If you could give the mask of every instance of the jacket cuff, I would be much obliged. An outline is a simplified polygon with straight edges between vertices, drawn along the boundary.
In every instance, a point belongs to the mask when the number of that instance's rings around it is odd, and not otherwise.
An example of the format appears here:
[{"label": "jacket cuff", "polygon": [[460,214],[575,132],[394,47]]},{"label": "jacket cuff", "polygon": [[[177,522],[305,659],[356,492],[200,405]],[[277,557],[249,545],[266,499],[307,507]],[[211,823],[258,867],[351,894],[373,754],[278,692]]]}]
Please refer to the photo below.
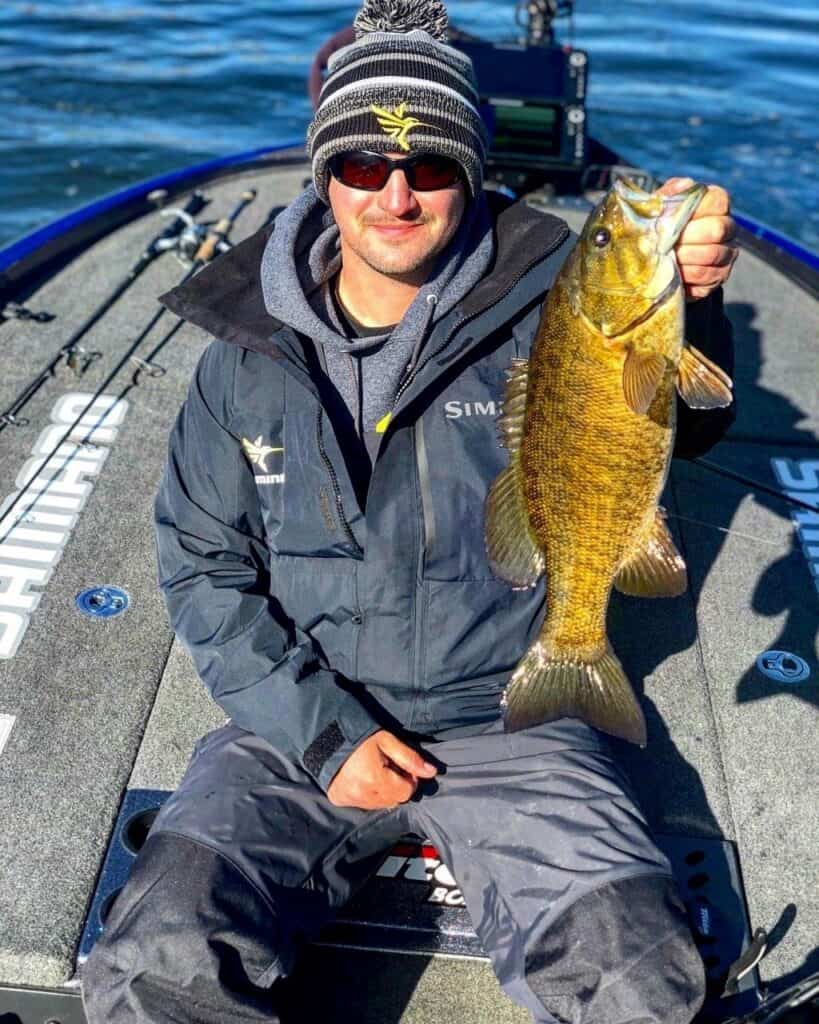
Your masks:
[{"label": "jacket cuff", "polygon": [[335,775],[350,755],[361,742],[382,727],[353,696],[346,694],[344,701],[337,711],[337,715],[315,738],[306,749],[300,759],[300,763],[322,789],[326,792]]}]

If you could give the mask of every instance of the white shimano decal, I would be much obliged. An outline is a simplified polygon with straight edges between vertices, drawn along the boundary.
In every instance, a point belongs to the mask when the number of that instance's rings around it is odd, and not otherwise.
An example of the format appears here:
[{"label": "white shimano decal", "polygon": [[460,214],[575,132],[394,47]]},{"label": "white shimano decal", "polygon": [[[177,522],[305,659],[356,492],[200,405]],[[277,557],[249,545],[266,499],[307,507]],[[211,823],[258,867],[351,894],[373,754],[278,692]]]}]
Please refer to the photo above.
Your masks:
[{"label": "white shimano decal", "polygon": [[[819,509],[819,459],[807,459],[797,460],[782,458],[772,458],[771,463],[778,483],[787,494]],[[791,517],[796,527],[802,549],[813,577],[814,586],[819,592],[819,511],[813,512],[806,509],[792,509]]]},{"label": "white shimano decal", "polygon": [[98,397],[72,430],[70,426],[94,396],[82,393],[71,393],[60,397],[51,413],[51,424],[41,432],[28,459],[15,480],[16,490],[0,504],[0,659],[10,659],[15,655],[49,580],[106,460],[128,409],[127,401],[104,395]]}]

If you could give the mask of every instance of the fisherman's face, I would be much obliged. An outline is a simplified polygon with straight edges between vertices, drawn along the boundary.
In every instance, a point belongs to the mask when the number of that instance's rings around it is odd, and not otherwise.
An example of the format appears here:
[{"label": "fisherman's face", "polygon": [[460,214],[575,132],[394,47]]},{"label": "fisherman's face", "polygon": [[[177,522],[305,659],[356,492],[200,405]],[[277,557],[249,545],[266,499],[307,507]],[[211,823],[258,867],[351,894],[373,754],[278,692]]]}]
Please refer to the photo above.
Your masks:
[{"label": "fisherman's face", "polygon": [[[330,176],[328,190],[332,210],[340,232],[343,260],[348,267],[357,258],[381,274],[420,284],[426,279],[438,254],[445,248],[457,229],[466,203],[465,185],[459,180],[453,186],[433,191],[412,191],[402,169],[393,171],[384,187],[378,192],[349,188]],[[385,155],[398,159],[404,154],[393,152]]]}]

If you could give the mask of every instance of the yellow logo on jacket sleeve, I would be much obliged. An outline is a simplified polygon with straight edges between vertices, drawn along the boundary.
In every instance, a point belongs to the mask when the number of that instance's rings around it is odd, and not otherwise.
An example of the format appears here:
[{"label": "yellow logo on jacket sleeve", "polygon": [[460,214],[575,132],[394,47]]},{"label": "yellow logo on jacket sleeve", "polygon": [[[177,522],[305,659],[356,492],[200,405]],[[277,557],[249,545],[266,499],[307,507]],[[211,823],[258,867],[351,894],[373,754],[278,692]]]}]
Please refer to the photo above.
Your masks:
[{"label": "yellow logo on jacket sleeve", "polygon": [[410,151],[410,146],[406,138],[407,132],[411,129],[421,126],[434,128],[437,126],[423,122],[410,115],[406,115],[406,102],[402,102],[391,111],[373,104],[369,107],[375,115],[380,126],[386,134],[395,140],[400,149],[404,151]]},{"label": "yellow logo on jacket sleeve", "polygon": [[243,437],[241,444],[251,463],[260,467],[265,473],[269,471],[265,461],[269,454],[277,452],[283,452],[284,448],[267,446],[262,443],[263,440],[260,434],[254,442]]}]

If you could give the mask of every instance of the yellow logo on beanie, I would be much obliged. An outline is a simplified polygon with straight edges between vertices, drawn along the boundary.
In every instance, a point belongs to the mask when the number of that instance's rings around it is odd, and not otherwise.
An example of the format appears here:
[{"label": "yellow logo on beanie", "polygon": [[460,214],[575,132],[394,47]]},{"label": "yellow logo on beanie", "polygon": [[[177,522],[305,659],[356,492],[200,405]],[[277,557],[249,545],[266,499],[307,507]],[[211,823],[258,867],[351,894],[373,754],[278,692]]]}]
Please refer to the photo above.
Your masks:
[{"label": "yellow logo on beanie", "polygon": [[421,126],[436,128],[436,126],[428,123],[422,122],[411,116],[405,116],[406,102],[401,102],[392,112],[373,104],[369,107],[375,115],[381,128],[392,138],[403,151],[410,151],[410,146],[406,139],[407,132],[411,129]]}]

